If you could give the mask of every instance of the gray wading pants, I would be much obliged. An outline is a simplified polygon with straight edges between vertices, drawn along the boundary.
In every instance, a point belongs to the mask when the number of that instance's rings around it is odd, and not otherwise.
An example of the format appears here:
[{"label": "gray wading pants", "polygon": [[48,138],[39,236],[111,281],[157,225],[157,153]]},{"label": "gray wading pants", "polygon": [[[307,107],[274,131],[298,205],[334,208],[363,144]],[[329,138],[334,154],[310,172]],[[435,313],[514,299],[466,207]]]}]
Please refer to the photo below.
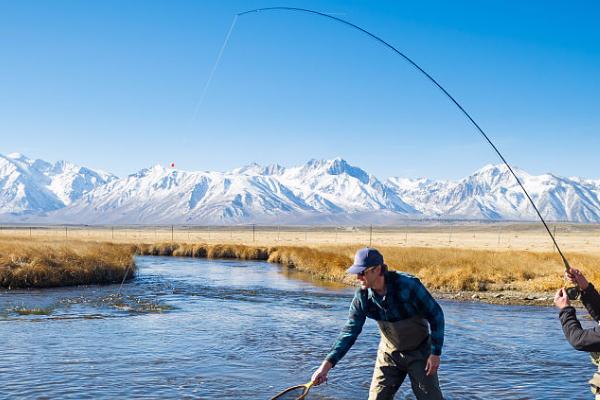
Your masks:
[{"label": "gray wading pants", "polygon": [[600,400],[600,352],[592,352],[591,354],[592,362],[598,366],[598,372],[594,373],[593,377],[588,381],[591,386],[591,390],[594,395],[596,400]]},{"label": "gray wading pants", "polygon": [[395,322],[378,321],[381,335],[374,372],[369,393],[369,400],[392,400],[406,377],[409,376],[414,394],[418,400],[444,400],[439,385],[437,374],[432,376],[426,376],[425,369],[426,363],[430,353],[430,342],[427,322],[421,318],[416,318]]}]

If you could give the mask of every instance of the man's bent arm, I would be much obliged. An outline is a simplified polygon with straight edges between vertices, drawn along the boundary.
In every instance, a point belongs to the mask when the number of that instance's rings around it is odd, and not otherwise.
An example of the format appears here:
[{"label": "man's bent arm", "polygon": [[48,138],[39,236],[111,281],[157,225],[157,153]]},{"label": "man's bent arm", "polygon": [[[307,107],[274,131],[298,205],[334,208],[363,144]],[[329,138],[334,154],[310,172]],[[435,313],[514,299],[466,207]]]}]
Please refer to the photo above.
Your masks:
[{"label": "man's bent arm", "polygon": [[348,319],[331,350],[326,357],[326,360],[330,362],[334,367],[352,346],[361,332],[366,319],[366,313],[360,300],[360,291],[357,291],[350,307]]},{"label": "man's bent arm", "polygon": [[583,329],[576,316],[575,307],[567,306],[562,309],[559,314],[564,334],[571,345],[577,350],[591,352],[600,352],[600,325],[592,329]]}]

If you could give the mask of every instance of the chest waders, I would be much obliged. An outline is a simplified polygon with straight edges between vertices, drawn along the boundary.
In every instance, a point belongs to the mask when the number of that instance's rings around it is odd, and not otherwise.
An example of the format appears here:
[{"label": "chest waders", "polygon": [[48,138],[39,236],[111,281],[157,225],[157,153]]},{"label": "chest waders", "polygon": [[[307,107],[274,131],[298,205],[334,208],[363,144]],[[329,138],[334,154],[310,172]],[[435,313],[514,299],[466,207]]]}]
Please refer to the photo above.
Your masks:
[{"label": "chest waders", "polygon": [[595,394],[595,399],[600,400],[600,352],[591,352],[590,355],[593,363],[598,367],[598,371],[594,373],[593,377],[589,380],[590,388],[593,394]]},{"label": "chest waders", "polygon": [[593,377],[587,382],[591,385],[590,389],[595,396],[595,400],[600,400],[600,352],[591,352],[590,354],[591,360],[594,365],[598,367],[598,371],[594,373]]},{"label": "chest waders", "polygon": [[420,316],[416,316],[403,320],[394,322],[384,321],[377,321],[381,336],[372,380],[369,392],[369,400],[392,400],[395,394],[408,374],[410,379],[413,392],[418,400],[439,400],[443,399],[437,375],[425,376],[425,366],[430,353],[431,347],[428,322]]},{"label": "chest waders", "polygon": [[382,346],[390,352],[397,351],[408,351],[417,349],[425,340],[429,335],[429,328],[426,320],[419,316],[415,316],[404,320],[394,322],[384,321],[377,321],[381,335],[380,347]]}]

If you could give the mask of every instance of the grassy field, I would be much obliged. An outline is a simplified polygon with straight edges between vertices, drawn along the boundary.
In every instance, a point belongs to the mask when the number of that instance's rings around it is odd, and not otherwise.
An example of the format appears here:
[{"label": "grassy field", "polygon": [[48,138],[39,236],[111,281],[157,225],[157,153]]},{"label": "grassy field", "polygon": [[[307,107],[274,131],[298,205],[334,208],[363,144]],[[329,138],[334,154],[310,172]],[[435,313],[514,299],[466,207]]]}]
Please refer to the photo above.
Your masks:
[{"label": "grassy field", "polygon": [[[0,282],[0,286],[7,287],[7,276],[37,285],[51,286],[60,281],[75,282],[73,278],[98,274],[92,267],[100,265],[112,271],[101,277],[103,282],[120,278],[133,253],[141,254],[266,260],[287,265],[320,279],[352,283],[353,277],[343,274],[357,249],[370,244],[381,250],[390,268],[409,272],[421,278],[432,290],[444,292],[492,292],[515,291],[520,293],[537,292],[550,293],[564,284],[562,277],[563,265],[548,236],[539,225],[503,225],[450,226],[358,229],[267,227],[125,227],[121,228],[103,227],[13,227],[0,229]],[[560,245],[572,265],[582,269],[591,281],[600,282],[600,227],[591,225],[552,225]],[[71,266],[56,274],[32,272],[41,265],[54,266],[62,264]],[[76,275],[73,268],[78,271],[87,270],[87,274]]]},{"label": "grassy field", "polygon": [[[545,230],[541,224],[504,224],[470,224],[456,225],[412,226],[392,228],[372,227],[339,227],[335,228],[319,227],[236,226],[232,227],[194,226],[87,227],[83,226],[53,227],[12,227],[4,226],[0,227],[0,239],[7,238],[37,239],[57,241],[95,241],[130,244],[135,243],[160,243],[164,242],[189,243],[197,242],[219,244],[240,244],[258,246],[274,246],[289,245],[300,246],[345,245],[403,247],[414,247],[506,251],[521,250],[539,252],[554,252],[554,246]],[[551,224],[550,229],[554,232],[561,249],[566,253],[580,253],[600,255],[600,225]]]}]

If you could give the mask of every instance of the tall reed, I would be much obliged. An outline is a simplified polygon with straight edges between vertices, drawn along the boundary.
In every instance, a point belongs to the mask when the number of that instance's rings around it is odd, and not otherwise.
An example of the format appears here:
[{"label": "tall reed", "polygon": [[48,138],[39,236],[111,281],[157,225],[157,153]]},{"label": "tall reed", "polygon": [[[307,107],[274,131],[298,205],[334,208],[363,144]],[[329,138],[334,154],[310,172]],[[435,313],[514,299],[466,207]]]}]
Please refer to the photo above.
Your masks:
[{"label": "tall reed", "polygon": [[[507,290],[548,292],[556,289],[564,284],[563,278],[564,268],[558,256],[552,252],[498,251],[434,248],[404,247],[379,247],[390,269],[404,271],[417,276],[431,289],[441,291],[502,291]],[[222,245],[162,243],[164,244],[138,245],[136,250],[138,254],[266,260],[299,270],[320,279],[348,283],[353,283],[356,277],[347,275],[345,271],[351,263],[355,252],[360,246],[321,246],[317,248],[288,246],[256,247],[241,245]],[[600,282],[600,271],[596,268],[600,263],[600,257],[574,253],[568,255],[573,265],[582,269],[590,281]]]},{"label": "tall reed", "polygon": [[[354,252],[360,247],[346,245],[309,247],[287,246],[252,246],[233,244],[180,243],[167,242],[163,243],[118,245],[106,243],[81,242],[31,241],[2,239],[0,243],[0,287],[45,287],[84,284],[120,282],[128,268],[128,279],[134,274],[134,255],[149,255],[257,260],[265,260],[307,273],[319,279],[349,283],[353,283],[356,277],[345,274],[345,270],[352,262]],[[451,248],[385,246],[379,248],[391,270],[403,271],[416,275],[432,290],[443,291],[501,291],[505,290],[546,292],[554,290],[564,284],[562,263],[556,253],[546,252],[474,250]],[[600,256],[573,253],[567,255],[573,266],[581,269],[590,281],[600,283]]]},{"label": "tall reed", "polygon": [[51,241],[1,240],[0,245],[0,287],[11,288],[46,287],[67,286],[87,284],[97,284],[120,283],[126,274],[128,279],[133,277],[136,270],[131,246],[122,245],[73,242],[68,243]]}]

